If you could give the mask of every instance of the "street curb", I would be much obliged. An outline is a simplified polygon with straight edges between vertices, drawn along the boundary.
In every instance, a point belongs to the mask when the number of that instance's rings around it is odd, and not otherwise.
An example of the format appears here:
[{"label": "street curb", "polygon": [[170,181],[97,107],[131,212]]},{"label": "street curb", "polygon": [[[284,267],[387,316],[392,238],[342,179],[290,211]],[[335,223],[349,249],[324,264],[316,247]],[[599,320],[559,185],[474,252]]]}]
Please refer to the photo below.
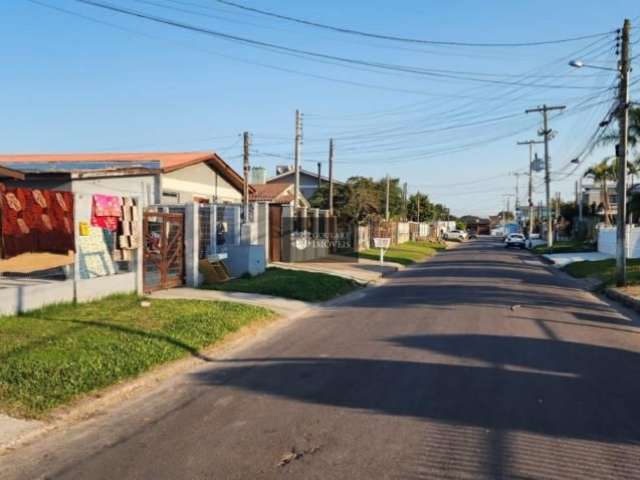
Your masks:
[{"label": "street curb", "polygon": [[640,312],[640,299],[637,298],[623,292],[615,288],[606,288],[604,294],[609,298],[615,301],[619,302],[628,307],[636,311],[636,312]]}]

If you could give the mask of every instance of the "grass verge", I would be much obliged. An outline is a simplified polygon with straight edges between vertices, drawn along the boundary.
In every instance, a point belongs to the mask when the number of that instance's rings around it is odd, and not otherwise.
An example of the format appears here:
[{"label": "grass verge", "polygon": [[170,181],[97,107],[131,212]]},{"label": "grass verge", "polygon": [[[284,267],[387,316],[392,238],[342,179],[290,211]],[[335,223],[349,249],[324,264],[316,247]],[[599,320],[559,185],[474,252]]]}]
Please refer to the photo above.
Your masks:
[{"label": "grass verge", "polygon": [[[591,277],[599,279],[607,285],[613,284],[615,277],[615,259],[607,259],[596,261],[583,261],[571,263],[564,267],[563,270],[573,276],[579,278]],[[640,284],[640,259],[631,259],[627,261],[627,279],[630,284]]]},{"label": "grass verge", "polygon": [[351,280],[337,276],[321,273],[283,269],[274,267],[266,270],[263,274],[252,277],[245,277],[231,280],[225,283],[219,284],[204,285],[202,288],[208,289],[261,294],[293,299],[309,302],[325,301],[347,293],[359,287],[357,283]]},{"label": "grass verge", "polygon": [[10,414],[31,418],[42,417],[52,409],[88,393],[137,375],[157,365],[183,357],[198,354],[199,350],[221,339],[227,334],[255,321],[269,318],[273,313],[263,308],[232,303],[185,300],[152,300],[149,308],[140,307],[140,299],[133,295],[119,295],[84,304],[61,304],[16,316],[0,317],[0,410]]},{"label": "grass verge", "polygon": [[578,252],[586,252],[595,251],[596,249],[593,243],[585,241],[571,240],[567,241],[556,241],[550,249],[546,244],[536,246],[532,248],[532,252],[539,254],[569,253]]},{"label": "grass verge", "polygon": [[[385,253],[384,257],[385,261],[407,265],[421,261],[428,257],[435,255],[437,251],[446,249],[446,245],[440,243],[423,241],[425,242],[408,242],[390,247]],[[363,258],[378,260],[380,255],[379,249],[372,248],[358,253],[358,257]]]}]

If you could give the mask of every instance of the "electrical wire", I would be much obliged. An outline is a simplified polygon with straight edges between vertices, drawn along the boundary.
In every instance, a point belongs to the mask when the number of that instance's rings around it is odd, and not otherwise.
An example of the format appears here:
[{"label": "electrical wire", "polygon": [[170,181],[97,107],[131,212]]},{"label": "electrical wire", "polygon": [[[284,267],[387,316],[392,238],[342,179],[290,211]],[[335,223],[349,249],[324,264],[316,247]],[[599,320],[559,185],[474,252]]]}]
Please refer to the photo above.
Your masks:
[{"label": "electrical wire", "polygon": [[248,6],[227,0],[214,0],[218,3],[267,16],[318,28],[329,30],[345,34],[364,36],[366,37],[399,42],[446,46],[481,47],[526,47],[557,44],[563,43],[574,42],[604,36],[614,32],[612,31],[598,33],[560,39],[529,42],[508,42],[502,43],[496,42],[490,43],[476,42],[444,41],[421,39],[373,33],[342,27],[324,24],[281,14]]}]

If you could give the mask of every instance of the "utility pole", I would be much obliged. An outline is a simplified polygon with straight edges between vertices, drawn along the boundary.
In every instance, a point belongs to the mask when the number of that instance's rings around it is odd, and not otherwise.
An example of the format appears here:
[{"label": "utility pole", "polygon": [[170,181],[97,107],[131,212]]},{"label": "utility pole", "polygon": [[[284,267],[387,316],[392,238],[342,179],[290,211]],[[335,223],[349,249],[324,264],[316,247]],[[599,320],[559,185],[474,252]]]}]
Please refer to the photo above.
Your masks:
[{"label": "utility pole", "polygon": [[334,148],[334,143],[332,137],[329,141],[329,200],[329,215],[333,217],[333,170]]},{"label": "utility pole", "polygon": [[243,171],[244,175],[243,194],[243,215],[244,213],[243,223],[245,224],[249,223],[249,175],[250,171],[249,156],[250,136],[248,131],[243,133]]},{"label": "utility pole", "polygon": [[406,221],[408,218],[407,199],[407,182],[404,182],[403,187],[403,214]]},{"label": "utility pole", "polygon": [[583,218],[583,204],[582,183],[582,177],[581,175],[578,181],[579,183],[578,206],[579,220],[580,224],[582,224]]},{"label": "utility pole", "polygon": [[390,178],[388,174],[386,176],[386,185],[385,206],[385,217],[386,221],[389,221],[389,204],[390,184]]},{"label": "utility pole", "polygon": [[617,232],[616,257],[616,285],[625,287],[627,280],[626,256],[627,238],[626,224],[627,204],[627,159],[629,112],[629,88],[630,66],[629,49],[631,24],[629,19],[625,19],[621,35],[620,65],[619,63],[621,78],[619,96],[619,133],[620,137],[617,155],[618,159],[617,202],[617,216],[616,220]]},{"label": "utility pole", "polygon": [[417,206],[416,204],[417,211],[417,222],[420,223],[420,192],[418,190],[416,197]]},{"label": "utility pole", "polygon": [[321,186],[321,180],[322,168],[322,164],[321,162],[317,162],[317,170],[318,178],[317,185],[319,189]]},{"label": "utility pole", "polygon": [[533,191],[533,145],[543,143],[543,141],[529,140],[527,141],[520,141],[516,143],[519,145],[528,145],[529,149],[529,172],[528,185],[529,229],[528,228],[529,235],[528,235],[531,242],[531,237],[533,233],[534,219],[534,210],[532,197]]},{"label": "utility pole", "polygon": [[301,144],[302,133],[301,118],[300,110],[296,110],[295,115],[295,134],[294,157],[294,168],[295,172],[294,177],[294,208],[296,208],[299,204],[300,176],[300,166]]},{"label": "utility pole", "polygon": [[550,212],[551,205],[550,190],[550,168],[549,143],[551,131],[548,125],[548,111],[563,110],[567,107],[565,106],[547,106],[546,104],[541,107],[525,110],[525,113],[542,112],[543,116],[543,126],[544,146],[545,174],[545,192],[547,212],[547,247],[553,247],[553,224]]}]

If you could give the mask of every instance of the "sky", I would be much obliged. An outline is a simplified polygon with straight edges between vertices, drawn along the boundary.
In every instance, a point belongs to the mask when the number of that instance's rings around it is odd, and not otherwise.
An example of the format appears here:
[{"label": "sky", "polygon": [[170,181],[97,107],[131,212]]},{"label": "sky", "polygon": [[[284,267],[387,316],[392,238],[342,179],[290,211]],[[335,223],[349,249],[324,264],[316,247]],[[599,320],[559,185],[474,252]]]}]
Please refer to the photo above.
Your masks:
[{"label": "sky", "polygon": [[[576,57],[594,65],[616,67],[615,32],[626,18],[640,22],[640,4],[631,0],[591,1],[587,0],[539,1],[510,0],[400,1],[367,0],[307,2],[288,0],[237,0],[237,4],[355,30],[406,38],[474,44],[470,46],[395,41],[341,33],[262,15],[213,0],[97,0],[107,4],[234,37],[230,39],[179,28],[69,0],[5,0],[0,3],[0,57],[4,60],[0,81],[0,143],[3,153],[162,151],[214,150],[241,172],[242,131],[252,134],[251,163],[273,174],[276,165],[292,163],[295,109],[303,113],[302,167],[315,171],[319,161],[326,175],[329,137],[336,139],[334,173],[339,180],[358,175],[380,178],[388,174],[407,183],[410,192],[420,191],[451,208],[453,214],[490,215],[513,203],[517,177],[520,203],[526,203],[527,176],[528,160],[528,149],[515,142],[540,138],[541,114],[523,111],[542,104],[567,106],[566,111],[549,114],[555,137],[551,142],[552,192],[573,199],[575,182],[586,168],[611,152],[611,148],[588,148],[614,101],[616,74],[611,71],[568,67],[568,60]],[[580,40],[533,46],[477,46],[481,44],[511,44],[585,37]],[[542,173],[533,177],[535,204],[544,199]],[[632,100],[640,91],[640,85],[632,86]],[[287,52],[263,44],[268,43],[287,48]],[[260,47],[238,39],[263,42]],[[580,165],[569,163],[578,156]]]}]

